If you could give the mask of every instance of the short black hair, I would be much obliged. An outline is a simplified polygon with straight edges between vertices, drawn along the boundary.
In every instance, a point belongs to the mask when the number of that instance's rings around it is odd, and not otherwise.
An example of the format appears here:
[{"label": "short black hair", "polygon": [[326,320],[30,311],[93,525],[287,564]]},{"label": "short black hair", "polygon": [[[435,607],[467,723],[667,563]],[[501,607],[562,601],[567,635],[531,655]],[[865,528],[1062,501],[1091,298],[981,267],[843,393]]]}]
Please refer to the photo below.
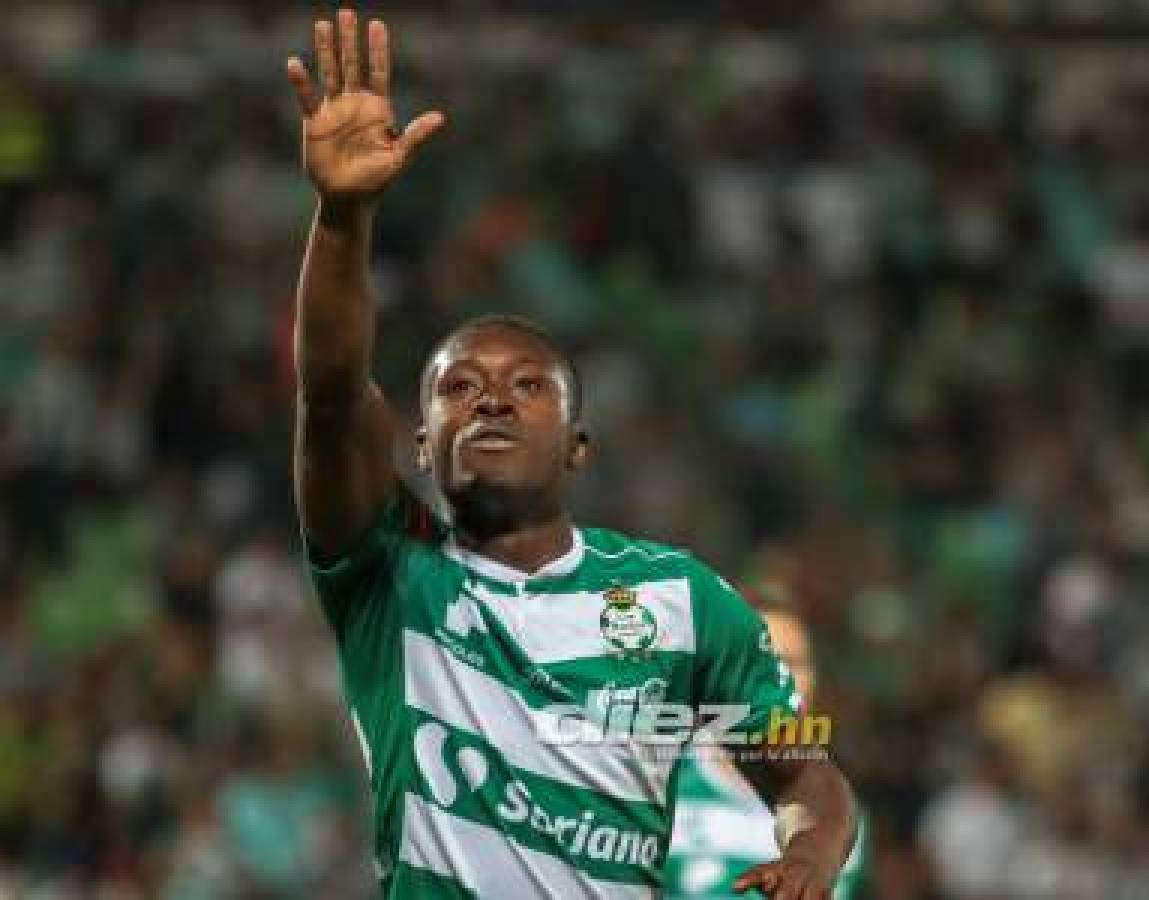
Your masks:
[{"label": "short black hair", "polygon": [[525,317],[512,314],[490,313],[473,317],[462,322],[436,342],[426,360],[420,381],[420,395],[421,407],[429,401],[434,361],[442,349],[455,339],[469,332],[485,328],[501,328],[521,332],[544,344],[559,362],[567,381],[571,399],[571,420],[577,422],[581,416],[583,395],[581,378],[573,359],[550,332],[535,322]]}]

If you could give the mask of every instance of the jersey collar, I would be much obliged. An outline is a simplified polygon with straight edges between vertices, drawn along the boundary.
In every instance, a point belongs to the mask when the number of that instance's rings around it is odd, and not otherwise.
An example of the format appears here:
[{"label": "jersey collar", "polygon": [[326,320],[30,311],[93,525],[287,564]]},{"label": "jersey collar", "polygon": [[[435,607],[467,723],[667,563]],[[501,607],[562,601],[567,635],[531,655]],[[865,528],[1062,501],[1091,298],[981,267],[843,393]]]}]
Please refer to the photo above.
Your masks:
[{"label": "jersey collar", "polygon": [[581,531],[577,528],[571,528],[572,539],[571,547],[562,555],[544,564],[533,572],[526,572],[482,555],[459,545],[453,531],[449,534],[443,547],[443,551],[449,558],[475,573],[499,582],[519,584],[531,579],[549,577],[561,577],[570,574],[576,570],[582,561],[585,551],[585,544]]}]

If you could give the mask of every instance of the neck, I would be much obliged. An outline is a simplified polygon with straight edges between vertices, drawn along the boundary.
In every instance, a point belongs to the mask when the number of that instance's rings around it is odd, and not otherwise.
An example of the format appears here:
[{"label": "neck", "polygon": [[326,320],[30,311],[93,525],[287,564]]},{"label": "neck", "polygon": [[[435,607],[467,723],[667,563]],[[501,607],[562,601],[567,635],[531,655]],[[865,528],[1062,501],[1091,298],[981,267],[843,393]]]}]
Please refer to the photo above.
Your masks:
[{"label": "neck", "polygon": [[486,533],[468,528],[465,522],[456,521],[456,538],[460,546],[487,558],[527,573],[531,573],[567,553],[572,547],[572,526],[569,516],[561,512],[554,516],[537,521],[526,522],[512,529],[495,533]]}]

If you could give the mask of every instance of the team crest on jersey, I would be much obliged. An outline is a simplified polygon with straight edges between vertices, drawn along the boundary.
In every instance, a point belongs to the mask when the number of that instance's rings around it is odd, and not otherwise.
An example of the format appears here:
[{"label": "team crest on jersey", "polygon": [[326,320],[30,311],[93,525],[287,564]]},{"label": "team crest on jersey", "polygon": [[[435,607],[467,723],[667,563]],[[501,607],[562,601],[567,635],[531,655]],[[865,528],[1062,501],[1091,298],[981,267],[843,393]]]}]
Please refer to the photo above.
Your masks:
[{"label": "team crest on jersey", "polygon": [[604,593],[605,606],[600,615],[600,629],[603,637],[615,650],[627,655],[642,655],[654,644],[658,628],[654,614],[647,608],[638,603],[637,594],[633,589],[615,585]]}]

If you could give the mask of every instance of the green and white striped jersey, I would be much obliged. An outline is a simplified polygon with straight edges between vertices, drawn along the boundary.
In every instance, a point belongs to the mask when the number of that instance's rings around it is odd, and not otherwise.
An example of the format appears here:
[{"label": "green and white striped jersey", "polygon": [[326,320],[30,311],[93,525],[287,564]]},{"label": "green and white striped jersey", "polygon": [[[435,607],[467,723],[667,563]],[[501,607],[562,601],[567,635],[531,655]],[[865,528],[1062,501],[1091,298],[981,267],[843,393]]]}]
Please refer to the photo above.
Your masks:
[{"label": "green and white striped jersey", "polygon": [[677,749],[634,740],[570,740],[560,708],[576,706],[601,723],[604,710],[655,702],[745,704],[744,729],[765,729],[772,709],[795,710],[800,705],[791,676],[776,657],[759,616],[717,575],[687,553],[598,529],[575,529],[569,553],[529,575],[467,551],[405,491],[398,491],[352,553],[332,561],[309,553],[309,565],[326,618],[336,634],[347,702],[366,757],[373,792],[375,853],[384,895],[389,898],[618,898],[659,898],[672,821]]}]

